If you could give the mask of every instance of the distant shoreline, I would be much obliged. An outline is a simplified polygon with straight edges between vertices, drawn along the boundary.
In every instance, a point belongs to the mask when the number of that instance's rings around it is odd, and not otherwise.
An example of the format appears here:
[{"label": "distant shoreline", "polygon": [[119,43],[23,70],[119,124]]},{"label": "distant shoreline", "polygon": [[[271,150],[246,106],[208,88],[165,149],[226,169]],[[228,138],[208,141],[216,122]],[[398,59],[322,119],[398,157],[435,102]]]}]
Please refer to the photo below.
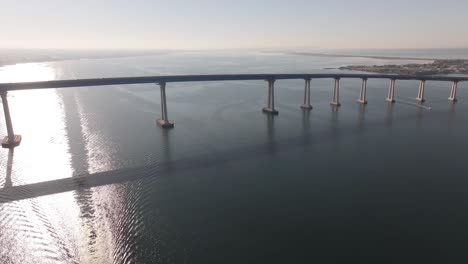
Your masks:
[{"label": "distant shoreline", "polygon": [[294,55],[310,56],[319,57],[332,57],[347,58],[345,57],[352,58],[367,58],[371,59],[388,60],[407,60],[426,61],[432,61],[439,60],[435,58],[415,57],[410,57],[394,56],[390,56],[368,55],[361,55],[339,54],[320,53],[302,52],[285,52],[285,54]]},{"label": "distant shoreline", "polygon": [[368,72],[388,74],[413,75],[424,75],[447,74],[468,74],[468,60],[459,59],[457,60],[436,60],[431,63],[419,64],[393,65],[355,65],[340,67],[339,70],[346,70]]},{"label": "distant shoreline", "polygon": [[[97,55],[95,54],[91,55],[87,54],[84,56],[48,56],[36,57],[27,59],[23,57],[16,60],[4,61],[0,61],[0,67],[22,63],[39,63],[61,61],[73,60],[88,59],[103,59],[116,58],[133,57],[148,56],[160,54],[166,54],[169,52],[161,52],[161,50],[158,54],[157,52],[152,53],[148,52],[144,53],[126,54],[101,54]],[[328,58],[363,58],[381,60],[401,60],[422,61],[427,62],[440,60],[440,58],[422,57],[389,56],[375,55],[362,55],[342,54],[328,53],[306,52],[285,51],[273,52],[269,51],[264,53],[279,53],[289,55],[308,56]]]}]

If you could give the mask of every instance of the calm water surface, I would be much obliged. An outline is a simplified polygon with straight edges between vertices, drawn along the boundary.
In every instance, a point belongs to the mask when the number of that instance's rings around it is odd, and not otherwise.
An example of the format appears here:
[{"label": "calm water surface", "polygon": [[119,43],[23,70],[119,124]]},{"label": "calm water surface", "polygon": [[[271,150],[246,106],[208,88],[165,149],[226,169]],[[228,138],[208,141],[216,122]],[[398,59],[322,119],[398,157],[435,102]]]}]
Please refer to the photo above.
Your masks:
[{"label": "calm water surface", "polygon": [[[458,104],[452,105],[447,102],[451,83],[427,82],[426,104],[419,108],[415,103],[418,83],[414,81],[397,81],[396,104],[389,105],[384,101],[389,83],[383,80],[369,80],[368,85],[368,106],[362,107],[355,103],[359,93],[360,81],[342,79],[341,107],[337,112],[329,106],[332,95],[332,80],[312,80],[312,112],[301,111],[304,81],[277,81],[275,93],[279,116],[272,118],[260,112],[266,103],[267,87],[265,82],[250,81],[168,84],[167,91],[169,119],[176,121],[174,130],[162,130],[154,125],[160,115],[159,90],[156,84],[10,92],[9,97],[15,132],[23,136],[22,145],[15,150],[0,150],[0,263],[350,263],[414,263],[419,262],[456,263],[468,260],[468,185],[467,170],[468,94],[465,83],[460,84]],[[59,62],[20,64],[0,68],[0,82],[124,76],[225,73],[305,73],[336,72],[322,68],[356,64],[380,64],[409,62],[351,58],[323,58],[254,53],[178,53],[132,58],[71,60]],[[0,118],[0,131],[5,131],[4,120]]]}]

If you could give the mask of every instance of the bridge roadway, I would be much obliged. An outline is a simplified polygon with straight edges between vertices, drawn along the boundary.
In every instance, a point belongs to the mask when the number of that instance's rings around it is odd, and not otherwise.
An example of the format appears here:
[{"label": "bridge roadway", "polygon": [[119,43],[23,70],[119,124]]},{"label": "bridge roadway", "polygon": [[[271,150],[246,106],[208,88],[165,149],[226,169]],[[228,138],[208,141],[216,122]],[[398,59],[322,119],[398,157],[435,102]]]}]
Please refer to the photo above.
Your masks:
[{"label": "bridge roadway", "polygon": [[32,82],[0,83],[0,92],[19,90],[41,89],[52,88],[64,88],[92,86],[120,85],[154,83],[185,82],[220,81],[255,80],[267,80],[272,79],[276,80],[297,79],[333,79],[340,78],[363,79],[383,79],[406,80],[446,81],[457,82],[468,81],[468,77],[424,75],[401,75],[379,74],[223,74],[219,75],[183,75],[161,76],[130,77],[114,78],[79,79],[61,80]]},{"label": "bridge roadway", "polygon": [[268,81],[268,93],[267,106],[263,108],[263,112],[274,115],[279,114],[274,105],[274,84],[276,80],[286,80],[301,79],[305,80],[304,97],[301,107],[305,110],[313,109],[310,100],[311,79],[334,79],[335,81],[332,100],[330,104],[335,107],[340,107],[339,95],[340,79],[345,78],[362,80],[360,93],[357,102],[363,104],[367,104],[366,96],[368,79],[390,79],[390,84],[386,100],[391,103],[395,102],[395,84],[396,80],[417,80],[420,82],[416,101],[420,103],[425,101],[424,97],[425,85],[425,81],[445,81],[452,82],[452,88],[448,100],[453,102],[457,101],[456,95],[458,82],[468,81],[468,77],[456,76],[414,75],[370,74],[343,74],[334,73],[330,74],[231,74],[209,75],[182,75],[106,78],[84,79],[59,80],[32,82],[0,83],[0,94],[3,106],[7,131],[7,135],[2,142],[2,147],[7,148],[13,148],[19,145],[21,141],[21,136],[14,134],[13,127],[8,104],[7,95],[7,91],[59,88],[69,88],[91,86],[123,85],[155,83],[160,86],[161,100],[161,119],[157,120],[157,124],[164,128],[171,128],[174,126],[173,122],[169,121],[167,113],[166,89],[166,83],[177,82],[233,81],[246,80],[244,81],[263,80]]}]

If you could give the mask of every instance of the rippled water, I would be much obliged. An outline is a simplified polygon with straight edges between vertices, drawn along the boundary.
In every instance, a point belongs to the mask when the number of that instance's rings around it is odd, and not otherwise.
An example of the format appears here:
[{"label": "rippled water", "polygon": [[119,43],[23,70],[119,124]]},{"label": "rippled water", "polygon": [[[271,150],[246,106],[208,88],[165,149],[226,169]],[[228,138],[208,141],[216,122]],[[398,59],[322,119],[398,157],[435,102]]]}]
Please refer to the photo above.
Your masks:
[{"label": "rippled water", "polygon": [[[0,150],[0,263],[331,263],[356,261],[373,263],[382,261],[412,263],[425,259],[445,263],[467,258],[468,212],[466,146],[468,99],[465,83],[460,84],[458,104],[452,105],[447,102],[451,83],[428,82],[425,107],[415,105],[418,83],[413,81],[397,81],[396,102],[392,107],[384,101],[389,83],[383,80],[370,80],[368,84],[368,106],[362,107],[355,103],[360,85],[359,81],[343,79],[341,94],[342,108],[335,112],[330,106],[333,80],[312,80],[312,112],[301,111],[304,82],[300,81],[277,81],[275,93],[279,116],[272,118],[260,112],[266,101],[266,82],[169,83],[167,89],[169,119],[176,121],[174,130],[162,130],[154,125],[160,115],[159,90],[156,85],[139,85],[11,92],[9,97],[15,132],[24,136],[21,146],[12,151]],[[0,68],[0,79],[10,81],[123,76],[220,73],[331,72],[322,68],[354,64],[386,64],[381,60],[350,58],[322,58],[252,53],[240,55],[235,53],[180,53],[146,57],[82,60],[17,65]],[[0,117],[1,132],[6,130]]]}]

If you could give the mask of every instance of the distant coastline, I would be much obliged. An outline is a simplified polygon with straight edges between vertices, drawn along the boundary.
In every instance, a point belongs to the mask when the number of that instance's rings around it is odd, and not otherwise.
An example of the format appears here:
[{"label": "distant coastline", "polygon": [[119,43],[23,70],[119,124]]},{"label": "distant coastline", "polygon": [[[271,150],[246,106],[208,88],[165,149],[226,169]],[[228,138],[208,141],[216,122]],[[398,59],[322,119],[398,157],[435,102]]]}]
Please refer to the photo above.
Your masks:
[{"label": "distant coastline", "polygon": [[378,73],[390,74],[413,75],[436,75],[459,74],[468,75],[468,60],[458,59],[460,60],[435,60],[434,62],[425,64],[417,64],[395,65],[355,65],[340,67],[339,70],[346,70],[367,72]]},{"label": "distant coastline", "polygon": [[340,54],[322,53],[300,52],[285,52],[285,54],[294,55],[308,56],[321,57],[337,57],[341,58],[345,57],[352,58],[367,58],[371,59],[388,60],[405,60],[426,61],[434,61],[438,59],[436,58],[422,57],[415,57],[395,56],[391,56],[369,55],[362,55]]},{"label": "distant coastline", "polygon": [[[417,57],[411,54],[413,56],[404,56],[398,55],[394,56],[384,55],[366,55],[339,53],[324,52],[286,51],[265,51],[263,52],[269,54],[273,53],[291,55],[330,58],[362,58],[380,60],[411,61],[416,61],[412,64],[398,65],[391,64],[383,65],[349,65],[337,68],[324,68],[327,69],[334,69],[375,73],[394,74],[424,75],[445,74],[468,74],[468,59],[444,59],[426,56]],[[20,63],[35,63],[87,59],[102,59],[132,57],[161,55],[176,52],[175,50],[169,50],[123,51],[112,50],[104,51],[89,51],[83,50],[79,51],[67,50],[21,50],[5,49],[0,51],[0,67]]]},{"label": "distant coastline", "polygon": [[324,68],[327,69],[334,69],[365,72],[372,73],[390,74],[411,75],[436,75],[459,74],[468,75],[468,59],[442,59],[426,57],[416,57],[394,56],[363,55],[338,54],[303,52],[286,52],[286,54],[295,55],[321,57],[355,58],[365,58],[381,60],[398,60],[421,61],[427,63],[416,63],[400,65],[391,64],[383,65],[352,65],[336,68]]},{"label": "distant coastline", "polygon": [[[11,49],[0,49],[0,66],[5,66],[20,63],[35,63],[59,61],[86,59],[105,59],[114,58],[133,57],[159,55],[177,52],[186,52],[190,50],[141,50],[137,51],[127,50],[33,50]],[[403,56],[371,55],[363,55],[332,53],[309,52],[289,51],[263,51],[263,53],[279,53],[289,55],[324,57],[351,58],[364,58],[382,60],[402,60],[425,61],[434,61],[438,58],[427,57]]]}]

